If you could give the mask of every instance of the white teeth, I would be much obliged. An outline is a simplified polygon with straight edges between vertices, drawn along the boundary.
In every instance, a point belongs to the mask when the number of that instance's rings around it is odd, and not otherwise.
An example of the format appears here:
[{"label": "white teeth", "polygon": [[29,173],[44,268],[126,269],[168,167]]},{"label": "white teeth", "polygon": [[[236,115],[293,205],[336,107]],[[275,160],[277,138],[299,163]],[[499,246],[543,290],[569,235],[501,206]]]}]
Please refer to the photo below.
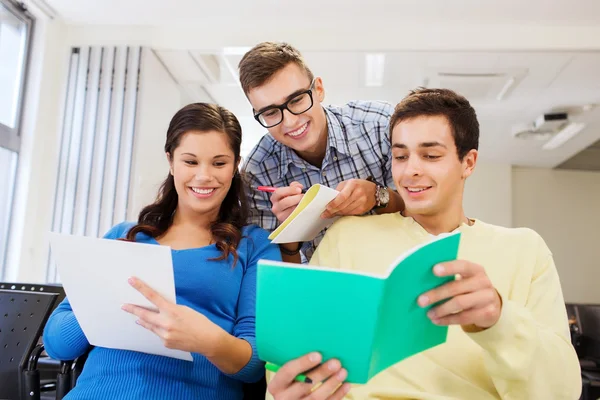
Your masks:
[{"label": "white teeth", "polygon": [[204,195],[212,193],[214,190],[214,188],[210,189],[203,189],[192,187],[191,189],[196,193],[200,194],[204,194]]},{"label": "white teeth", "polygon": [[420,192],[428,188],[408,188],[406,189],[410,192]]},{"label": "white teeth", "polygon": [[292,137],[296,137],[302,134],[306,131],[308,123],[306,123],[299,129],[293,132],[288,133],[288,135]]}]

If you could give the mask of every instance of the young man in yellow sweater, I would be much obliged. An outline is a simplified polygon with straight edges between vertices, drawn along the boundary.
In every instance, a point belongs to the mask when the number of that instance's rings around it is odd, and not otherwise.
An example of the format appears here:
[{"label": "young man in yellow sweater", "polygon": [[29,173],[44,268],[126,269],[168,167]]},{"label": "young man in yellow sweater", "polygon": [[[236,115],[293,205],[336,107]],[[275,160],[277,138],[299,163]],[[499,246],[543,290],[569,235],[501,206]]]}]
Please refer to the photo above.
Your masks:
[{"label": "young man in yellow sweater", "polygon": [[[330,267],[354,269],[382,273],[399,254],[440,234],[457,230],[462,232],[458,260],[436,266],[431,273],[441,276],[459,275],[458,279],[422,295],[416,300],[421,307],[446,299],[429,313],[432,323],[450,326],[446,343],[411,357],[381,372],[365,385],[351,387],[345,380],[347,373],[336,359],[322,363],[317,352],[286,363],[269,382],[269,393],[276,399],[427,399],[431,400],[552,399],[577,400],[581,390],[580,368],[576,354],[570,342],[567,317],[558,275],[550,251],[540,236],[530,229],[498,227],[466,216],[463,209],[463,194],[465,181],[475,169],[478,151],[479,126],[475,111],[464,97],[443,89],[422,89],[410,93],[397,107],[391,119],[392,171],[395,185],[406,205],[404,213],[339,219],[328,231],[311,260],[311,264]],[[294,376],[306,372],[314,384],[294,382]]]}]

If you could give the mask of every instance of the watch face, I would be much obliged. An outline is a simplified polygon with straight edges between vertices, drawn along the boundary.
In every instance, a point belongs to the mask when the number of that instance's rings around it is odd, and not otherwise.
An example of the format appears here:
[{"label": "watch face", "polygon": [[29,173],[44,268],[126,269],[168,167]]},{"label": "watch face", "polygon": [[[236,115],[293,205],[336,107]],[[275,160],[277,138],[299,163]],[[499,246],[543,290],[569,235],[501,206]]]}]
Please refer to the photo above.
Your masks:
[{"label": "watch face", "polygon": [[379,189],[379,200],[381,205],[387,205],[389,202],[389,191],[384,187],[383,187]]}]

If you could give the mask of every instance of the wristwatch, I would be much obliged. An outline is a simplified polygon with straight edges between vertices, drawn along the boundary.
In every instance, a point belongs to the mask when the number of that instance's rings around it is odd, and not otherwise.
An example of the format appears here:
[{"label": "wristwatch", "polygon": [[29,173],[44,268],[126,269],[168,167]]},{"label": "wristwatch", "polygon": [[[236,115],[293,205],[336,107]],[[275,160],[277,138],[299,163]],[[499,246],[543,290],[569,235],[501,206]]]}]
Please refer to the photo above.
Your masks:
[{"label": "wristwatch", "polygon": [[376,189],[375,196],[376,204],[374,209],[383,208],[387,207],[389,203],[389,193],[388,189],[384,186],[375,181],[373,177],[369,176],[366,180],[372,182],[376,184]]}]

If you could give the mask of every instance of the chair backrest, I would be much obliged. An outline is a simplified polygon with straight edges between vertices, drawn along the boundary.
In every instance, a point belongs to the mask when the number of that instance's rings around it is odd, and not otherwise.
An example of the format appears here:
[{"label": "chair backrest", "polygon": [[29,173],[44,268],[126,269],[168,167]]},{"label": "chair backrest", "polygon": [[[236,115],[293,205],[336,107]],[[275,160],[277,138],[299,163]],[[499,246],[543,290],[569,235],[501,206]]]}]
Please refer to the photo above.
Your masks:
[{"label": "chair backrest", "polygon": [[595,338],[600,341],[600,305],[592,304],[579,304],[576,308],[576,312],[579,324],[580,324],[582,334],[591,337]]},{"label": "chair backrest", "polygon": [[14,399],[25,398],[21,392],[23,386],[22,381],[22,372],[27,362],[33,348],[37,343],[49,316],[56,302],[58,294],[52,293],[30,292],[0,289],[0,399]]},{"label": "chair backrest", "polygon": [[60,284],[40,284],[5,282],[0,282],[0,290],[13,290],[31,292],[54,293],[58,294],[58,297],[54,305],[55,309],[66,296],[63,286]]},{"label": "chair backrest", "polygon": [[266,394],[267,390],[267,385],[266,378],[263,376],[260,380],[254,383],[243,383],[243,400],[265,399]]},{"label": "chair backrest", "polygon": [[577,319],[580,329],[580,333],[582,340],[583,353],[584,357],[600,362],[600,305],[590,304],[579,304],[576,308]]}]

